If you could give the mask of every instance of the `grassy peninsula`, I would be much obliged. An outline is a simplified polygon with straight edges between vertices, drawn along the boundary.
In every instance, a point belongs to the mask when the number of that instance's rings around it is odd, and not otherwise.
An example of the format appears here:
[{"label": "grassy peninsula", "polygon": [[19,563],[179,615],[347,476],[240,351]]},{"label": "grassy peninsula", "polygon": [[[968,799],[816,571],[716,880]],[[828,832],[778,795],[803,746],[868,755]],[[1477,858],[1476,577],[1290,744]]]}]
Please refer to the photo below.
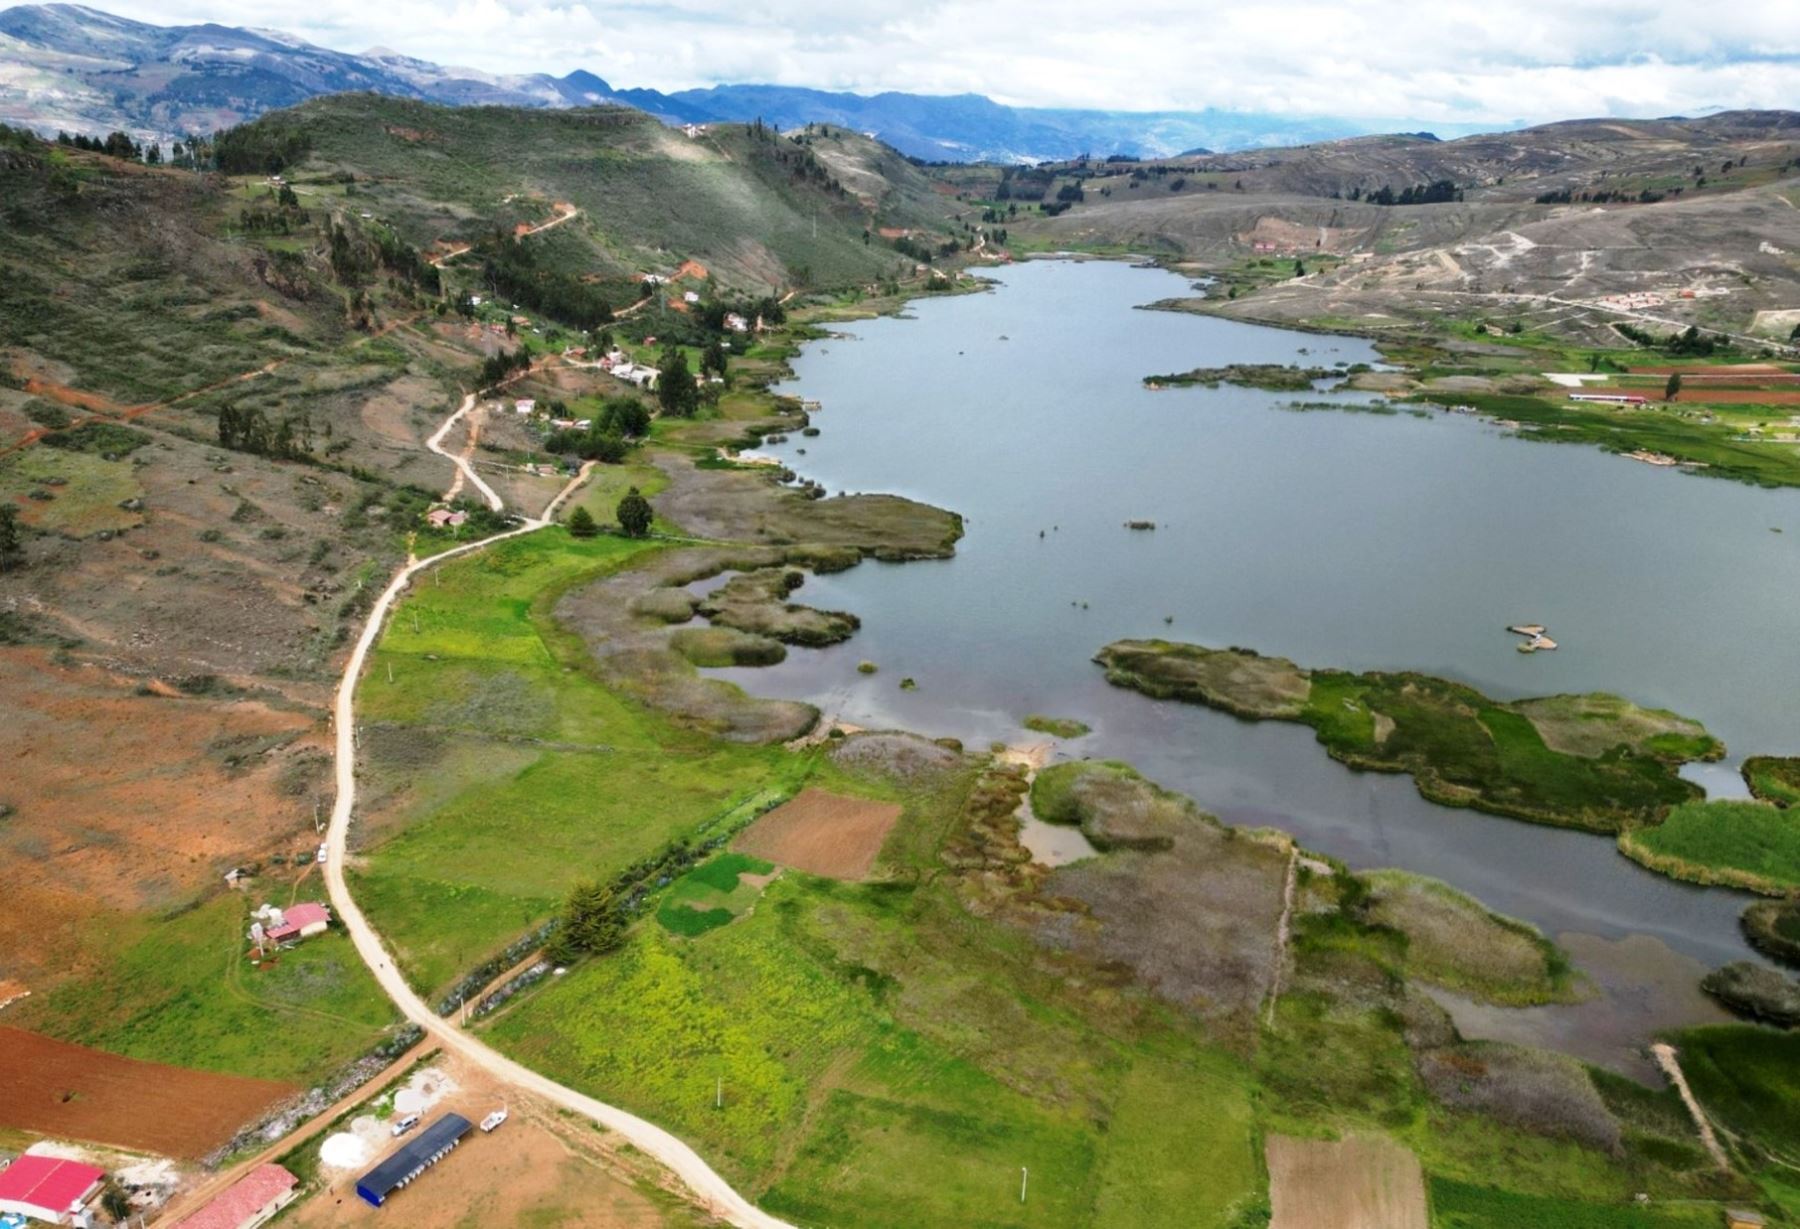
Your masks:
[{"label": "grassy peninsula", "polygon": [[1759,802],[1712,800],[1687,803],[1673,809],[1662,823],[1622,833],[1619,844],[1626,855],[1656,871],[1693,882],[1734,887],[1778,897],[1800,889],[1800,813]]},{"label": "grassy peninsula", "polygon": [[1287,660],[1240,648],[1220,649],[1160,640],[1125,640],[1104,647],[1096,657],[1112,683],[1150,696],[1206,705],[1249,720],[1288,720],[1310,725],[1333,758],[1360,769],[1408,773],[1429,800],[1550,824],[1610,833],[1657,820],[1671,808],[1701,798],[1701,790],[1677,775],[1682,763],[1720,758],[1725,748],[1698,723],[1662,710],[1645,709],[1616,696],[1591,694],[1499,702],[1461,684],[1416,673],[1361,673],[1304,669]]}]

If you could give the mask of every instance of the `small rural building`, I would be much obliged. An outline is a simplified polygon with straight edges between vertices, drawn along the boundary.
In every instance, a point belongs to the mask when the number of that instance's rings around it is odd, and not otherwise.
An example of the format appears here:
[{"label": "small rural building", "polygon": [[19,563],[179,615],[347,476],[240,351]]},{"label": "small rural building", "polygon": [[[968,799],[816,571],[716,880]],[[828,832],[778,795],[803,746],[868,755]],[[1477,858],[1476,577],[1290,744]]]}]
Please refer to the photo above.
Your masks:
[{"label": "small rural building", "polygon": [[1757,1212],[1740,1209],[1727,1209],[1725,1215],[1726,1229],[1764,1229],[1768,1222],[1764,1216]]},{"label": "small rural building", "polygon": [[744,316],[738,313],[733,312],[725,314],[724,325],[727,330],[736,333],[746,333],[749,329],[749,322]]},{"label": "small rural building", "polygon": [[328,908],[321,904],[308,902],[296,905],[282,911],[280,919],[268,929],[267,933],[270,940],[276,943],[296,941],[322,933],[329,927],[331,916]]},{"label": "small rural building", "polygon": [[536,408],[536,403],[535,399],[523,398],[515,401],[515,413],[523,415],[528,415],[534,412]]},{"label": "small rural building", "polygon": [[455,1148],[471,1129],[471,1122],[459,1114],[447,1113],[425,1128],[409,1142],[387,1157],[358,1181],[356,1188],[358,1195],[375,1207],[380,1207],[393,1192],[407,1185]]},{"label": "small rural building", "polygon": [[437,508],[427,513],[426,517],[428,524],[437,529],[452,528],[457,527],[466,522],[468,516],[465,512],[444,508]]},{"label": "small rural building", "polygon": [[26,1154],[19,1157],[0,1172],[0,1213],[10,1213],[59,1225],[70,1224],[98,1194],[105,1179],[105,1172],[96,1167],[58,1157]]},{"label": "small rural building", "polygon": [[265,1163],[258,1166],[199,1211],[177,1223],[174,1229],[254,1229],[266,1223],[296,1198],[299,1180],[281,1165]]}]

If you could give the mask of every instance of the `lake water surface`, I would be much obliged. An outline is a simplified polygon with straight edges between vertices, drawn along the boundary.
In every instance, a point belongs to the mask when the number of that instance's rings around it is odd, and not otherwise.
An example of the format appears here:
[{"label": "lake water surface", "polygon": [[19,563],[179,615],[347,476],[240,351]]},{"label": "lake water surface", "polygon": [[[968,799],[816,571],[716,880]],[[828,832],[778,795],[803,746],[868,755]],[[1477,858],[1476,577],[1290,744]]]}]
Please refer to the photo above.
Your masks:
[{"label": "lake water surface", "polygon": [[[1149,636],[1252,648],[1314,666],[1416,670],[1465,681],[1499,698],[1603,689],[1700,719],[1741,756],[1800,751],[1800,495],[1658,470],[1585,447],[1534,443],[1468,416],[1286,411],[1294,396],[1230,388],[1147,391],[1143,375],[1240,361],[1328,365],[1376,358],[1369,344],[1136,308],[1188,289],[1177,275],[1115,263],[1034,262],[996,271],[994,293],[919,301],[905,318],[857,323],[805,348],[784,391],[821,402],[818,435],[769,449],[831,491],[894,491],[964,513],[968,531],[952,561],[863,566],[809,582],[796,600],[858,613],[864,627],[847,647],[794,653],[778,668],[717,672],[760,694],[809,699],[840,720],[985,741],[1030,738],[1018,724],[1030,712],[1083,719],[1095,732],[1058,745],[1062,755],[1119,757],[1231,822],[1276,825],[1357,867],[1398,866],[1439,877],[1554,934],[1652,937],[1709,966],[1749,955],[1735,923],[1744,898],[1651,876],[1616,853],[1611,840],[1435,806],[1420,799],[1408,777],[1353,773],[1328,759],[1304,726],[1250,722],[1109,687],[1090,657],[1109,640]],[[1520,620],[1547,624],[1561,651],[1523,656],[1504,627]],[[1130,519],[1155,520],[1155,532],[1127,531]],[[878,662],[880,674],[858,675],[859,659]]]}]

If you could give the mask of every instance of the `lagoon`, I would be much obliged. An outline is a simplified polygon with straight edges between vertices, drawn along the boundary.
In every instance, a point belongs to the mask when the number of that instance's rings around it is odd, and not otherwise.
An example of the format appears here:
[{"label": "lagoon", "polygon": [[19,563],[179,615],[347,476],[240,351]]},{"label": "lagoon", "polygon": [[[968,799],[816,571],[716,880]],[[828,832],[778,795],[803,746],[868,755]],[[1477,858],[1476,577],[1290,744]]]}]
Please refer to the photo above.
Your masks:
[{"label": "lagoon", "polygon": [[[830,491],[893,491],[953,509],[967,517],[967,534],[951,561],[866,566],[809,581],[796,601],[858,613],[864,627],[847,647],[795,651],[777,668],[717,672],[760,694],[812,700],[832,718],[984,742],[1034,739],[1019,724],[1032,711],[1082,719],[1095,732],[1057,745],[1060,755],[1118,757],[1231,822],[1277,826],[1357,867],[1396,866],[1439,877],[1554,934],[1647,935],[1708,966],[1749,955],[1735,924],[1743,897],[1656,878],[1615,853],[1611,840],[1426,804],[1405,777],[1353,773],[1328,759],[1307,729],[1152,701],[1108,686],[1090,656],[1115,638],[1153,636],[1253,648],[1312,666],[1415,670],[1465,681],[1498,698],[1603,689],[1700,719],[1740,757],[1800,750],[1800,491],[1768,491],[1649,467],[1581,446],[1551,447],[1463,414],[1290,412],[1294,395],[1232,388],[1145,389],[1144,374],[1234,363],[1374,362],[1370,343],[1138,308],[1189,288],[1173,273],[1117,263],[1052,261],[997,269],[992,293],[921,300],[904,317],[858,322],[804,348],[785,391],[820,403],[820,433],[768,449]],[[1522,655],[1506,626],[1543,622],[1562,649]]]}]

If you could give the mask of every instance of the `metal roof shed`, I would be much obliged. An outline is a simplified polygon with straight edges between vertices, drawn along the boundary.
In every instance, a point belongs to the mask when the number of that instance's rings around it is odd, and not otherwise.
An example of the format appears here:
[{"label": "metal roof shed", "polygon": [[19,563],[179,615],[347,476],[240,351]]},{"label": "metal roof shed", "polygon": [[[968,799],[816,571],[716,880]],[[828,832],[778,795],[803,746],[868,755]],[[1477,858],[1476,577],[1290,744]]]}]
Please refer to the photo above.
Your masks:
[{"label": "metal roof shed", "polygon": [[380,1207],[388,1196],[409,1183],[451,1151],[471,1129],[470,1121],[457,1113],[447,1113],[429,1125],[408,1143],[387,1157],[357,1182],[357,1193],[373,1206]]}]

